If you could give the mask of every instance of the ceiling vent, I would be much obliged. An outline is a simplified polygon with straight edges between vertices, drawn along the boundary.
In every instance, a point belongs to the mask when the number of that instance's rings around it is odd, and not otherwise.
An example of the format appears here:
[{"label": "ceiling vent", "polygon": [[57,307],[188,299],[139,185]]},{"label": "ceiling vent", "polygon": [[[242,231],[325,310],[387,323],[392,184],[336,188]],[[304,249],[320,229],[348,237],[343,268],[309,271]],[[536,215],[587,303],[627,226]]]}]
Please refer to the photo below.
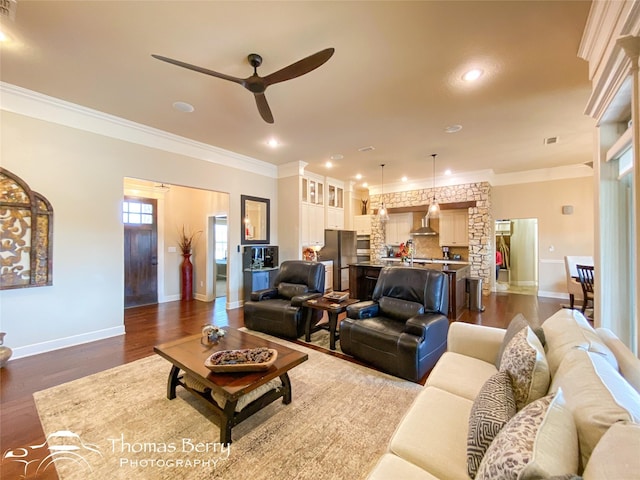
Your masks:
[{"label": "ceiling vent", "polygon": [[366,146],[358,149],[359,152],[366,152],[375,150],[376,149],[372,146]]},{"label": "ceiling vent", "polygon": [[559,138],[556,136],[552,137],[548,137],[543,140],[544,144],[546,145],[550,145],[555,144],[559,142]]}]

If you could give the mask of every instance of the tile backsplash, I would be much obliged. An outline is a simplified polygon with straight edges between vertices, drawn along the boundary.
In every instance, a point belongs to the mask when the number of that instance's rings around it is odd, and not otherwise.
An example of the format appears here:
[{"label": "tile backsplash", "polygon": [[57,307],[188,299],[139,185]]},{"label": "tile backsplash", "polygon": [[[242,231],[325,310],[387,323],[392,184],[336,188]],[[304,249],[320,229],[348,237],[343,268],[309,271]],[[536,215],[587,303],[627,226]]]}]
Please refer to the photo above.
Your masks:
[{"label": "tile backsplash", "polygon": [[[413,236],[414,248],[414,257],[419,258],[443,258],[442,248],[439,244],[439,236]],[[468,247],[449,247],[449,257],[452,258],[454,254],[459,254],[462,261],[467,261],[469,256],[468,251]],[[420,227],[423,216],[422,214],[414,214],[413,229]],[[439,218],[430,219],[429,226],[439,233]],[[399,246],[390,246],[394,255],[399,251]]]}]

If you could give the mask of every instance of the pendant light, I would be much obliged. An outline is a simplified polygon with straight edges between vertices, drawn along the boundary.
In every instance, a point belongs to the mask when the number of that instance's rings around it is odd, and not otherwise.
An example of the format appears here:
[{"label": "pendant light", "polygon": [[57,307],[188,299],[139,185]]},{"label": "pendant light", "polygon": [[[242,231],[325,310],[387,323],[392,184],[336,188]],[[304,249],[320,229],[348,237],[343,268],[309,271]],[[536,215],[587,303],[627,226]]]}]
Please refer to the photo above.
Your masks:
[{"label": "pendant light", "polygon": [[438,217],[440,209],[439,205],[436,200],[436,196],[435,173],[435,161],[437,154],[432,154],[433,160],[433,197],[431,203],[429,207],[429,217]]},{"label": "pendant light", "polygon": [[388,211],[385,207],[383,199],[383,195],[384,175],[383,177],[384,168],[385,164],[381,164],[381,172],[382,170],[381,177],[381,205],[378,211],[378,216],[380,221],[384,223],[388,221],[389,219]]}]

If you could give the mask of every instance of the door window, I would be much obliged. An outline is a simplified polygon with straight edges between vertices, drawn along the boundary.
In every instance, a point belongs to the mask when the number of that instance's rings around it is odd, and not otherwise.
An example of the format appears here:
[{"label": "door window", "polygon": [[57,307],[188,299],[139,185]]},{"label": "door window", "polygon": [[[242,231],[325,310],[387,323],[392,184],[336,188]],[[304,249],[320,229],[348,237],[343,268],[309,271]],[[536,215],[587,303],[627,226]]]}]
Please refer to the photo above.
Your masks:
[{"label": "door window", "polygon": [[147,203],[143,200],[131,200],[123,202],[123,223],[126,224],[139,225],[144,224],[149,225],[153,224],[153,204]]}]

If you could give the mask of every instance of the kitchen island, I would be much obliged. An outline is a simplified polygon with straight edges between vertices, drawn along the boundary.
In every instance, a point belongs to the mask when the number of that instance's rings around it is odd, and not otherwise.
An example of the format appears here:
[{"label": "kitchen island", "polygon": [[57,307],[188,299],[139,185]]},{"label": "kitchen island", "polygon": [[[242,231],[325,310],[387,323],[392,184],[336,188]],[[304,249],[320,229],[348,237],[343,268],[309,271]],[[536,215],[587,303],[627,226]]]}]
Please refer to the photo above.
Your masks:
[{"label": "kitchen island", "polygon": [[[422,259],[418,260],[414,259],[414,264],[412,268],[428,268],[446,273],[449,279],[449,304],[447,316],[452,320],[456,320],[466,307],[466,280],[469,276],[470,268],[468,263],[458,261],[445,263],[441,260]],[[382,259],[379,263],[363,262],[349,265],[349,285],[350,297],[370,301],[381,269],[387,266],[409,266],[409,263],[400,263],[393,259]]]}]

